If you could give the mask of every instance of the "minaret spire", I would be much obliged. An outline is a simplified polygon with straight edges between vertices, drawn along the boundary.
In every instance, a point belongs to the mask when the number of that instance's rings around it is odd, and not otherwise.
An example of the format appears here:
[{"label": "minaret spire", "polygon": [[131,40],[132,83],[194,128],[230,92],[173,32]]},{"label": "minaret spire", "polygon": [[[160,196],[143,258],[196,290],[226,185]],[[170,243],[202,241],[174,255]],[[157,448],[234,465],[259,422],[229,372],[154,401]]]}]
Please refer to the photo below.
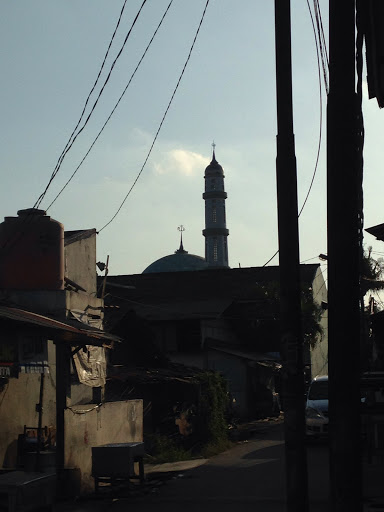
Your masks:
[{"label": "minaret spire", "polygon": [[183,243],[182,234],[185,230],[184,226],[182,225],[181,225],[177,228],[180,233],[180,246],[178,250],[174,252],[176,253],[174,254],[181,253],[188,253],[188,251],[185,251],[183,247]]},{"label": "minaret spire", "polygon": [[215,149],[216,145],[214,141],[213,141],[212,145],[213,151],[212,161],[216,161],[215,154]]},{"label": "minaret spire", "polygon": [[205,258],[210,267],[229,267],[228,260],[228,254],[227,239],[229,232],[226,226],[226,221],[225,202],[227,195],[224,189],[224,174],[222,166],[216,161],[215,152],[216,143],[212,142],[213,152],[212,161],[205,170],[205,191],[202,196],[205,202],[205,229],[202,231],[205,238]]}]

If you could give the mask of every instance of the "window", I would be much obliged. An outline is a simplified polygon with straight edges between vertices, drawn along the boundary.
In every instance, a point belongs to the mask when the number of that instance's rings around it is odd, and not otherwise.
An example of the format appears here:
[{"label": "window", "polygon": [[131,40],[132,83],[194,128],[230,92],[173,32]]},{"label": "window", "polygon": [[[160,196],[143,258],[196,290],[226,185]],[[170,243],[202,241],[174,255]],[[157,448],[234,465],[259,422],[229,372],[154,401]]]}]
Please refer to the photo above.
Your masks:
[{"label": "window", "polygon": [[216,188],[216,183],[215,179],[211,179],[211,190],[215,190]]},{"label": "window", "polygon": [[214,262],[217,262],[218,260],[218,249],[217,238],[214,238],[213,241],[213,258]]},{"label": "window", "polygon": [[216,223],[217,221],[217,215],[216,206],[213,206],[212,211],[212,222]]}]

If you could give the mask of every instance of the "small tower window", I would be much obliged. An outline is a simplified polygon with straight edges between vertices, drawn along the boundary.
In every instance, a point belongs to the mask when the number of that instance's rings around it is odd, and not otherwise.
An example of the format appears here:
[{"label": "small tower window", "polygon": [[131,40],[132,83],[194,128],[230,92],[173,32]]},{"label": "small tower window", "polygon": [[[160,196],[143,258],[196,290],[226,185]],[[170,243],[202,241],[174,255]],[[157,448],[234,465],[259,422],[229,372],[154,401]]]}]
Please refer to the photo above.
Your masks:
[{"label": "small tower window", "polygon": [[214,238],[213,241],[213,258],[214,262],[217,262],[218,260],[218,247],[217,238]]},{"label": "small tower window", "polygon": [[215,223],[217,222],[217,215],[216,206],[213,206],[212,211],[212,222]]},{"label": "small tower window", "polygon": [[211,190],[215,190],[216,188],[216,181],[215,179],[211,179]]}]

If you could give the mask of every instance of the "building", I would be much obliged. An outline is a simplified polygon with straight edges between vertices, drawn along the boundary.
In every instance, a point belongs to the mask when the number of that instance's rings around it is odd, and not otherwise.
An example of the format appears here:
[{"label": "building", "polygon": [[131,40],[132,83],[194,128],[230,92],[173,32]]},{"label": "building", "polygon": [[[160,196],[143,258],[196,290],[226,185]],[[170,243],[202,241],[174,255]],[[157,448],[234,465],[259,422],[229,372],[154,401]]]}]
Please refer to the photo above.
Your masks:
[{"label": "building", "polygon": [[[128,329],[127,312],[145,322],[152,335],[154,346],[172,361],[199,368],[217,370],[225,375],[241,416],[254,415],[255,393],[263,387],[275,392],[275,377],[280,366],[280,335],[278,327],[279,309],[278,291],[279,285],[279,267],[273,266],[229,269],[225,202],[227,195],[224,188],[224,173],[213,152],[212,160],[205,170],[205,190],[203,194],[205,205],[205,258],[190,254],[184,249],[181,230],[180,248],[173,254],[160,258],[146,268],[142,274],[132,275],[108,276],[106,284],[106,320],[111,329],[117,328],[120,336]],[[322,326],[322,336],[308,328],[312,338],[306,343],[305,360],[308,380],[319,373],[327,373],[328,350],[326,325],[327,319],[327,291],[319,264],[313,265],[300,265],[304,301],[310,312],[307,318],[317,318]]]},{"label": "building", "polygon": [[96,264],[96,229],[64,232],[63,226],[49,217],[40,209],[19,210],[17,217],[8,217],[0,225],[0,322],[2,334],[0,340],[0,465],[8,470],[21,469],[27,471],[55,469],[60,475],[74,473],[77,483],[72,488],[74,493],[81,485],[82,490],[90,489],[93,484],[91,476],[91,447],[110,442],[142,441],[142,400],[102,403],[106,376],[106,351],[121,339],[103,330],[103,300],[97,297]]}]

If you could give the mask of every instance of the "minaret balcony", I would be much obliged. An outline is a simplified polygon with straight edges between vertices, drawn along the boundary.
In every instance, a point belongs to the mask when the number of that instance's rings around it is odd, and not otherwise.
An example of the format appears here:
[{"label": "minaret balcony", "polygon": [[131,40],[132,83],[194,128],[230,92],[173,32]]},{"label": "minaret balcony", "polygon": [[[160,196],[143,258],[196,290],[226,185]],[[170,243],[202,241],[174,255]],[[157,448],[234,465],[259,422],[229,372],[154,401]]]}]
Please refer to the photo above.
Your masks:
[{"label": "minaret balcony", "polygon": [[211,236],[228,236],[229,234],[229,230],[226,228],[214,227],[216,228],[207,228],[202,231],[202,233],[204,237]]},{"label": "minaret balcony", "polygon": [[208,191],[204,192],[202,196],[204,200],[207,199],[225,199],[227,198],[227,194],[225,191],[219,190],[210,190],[212,191]]}]

